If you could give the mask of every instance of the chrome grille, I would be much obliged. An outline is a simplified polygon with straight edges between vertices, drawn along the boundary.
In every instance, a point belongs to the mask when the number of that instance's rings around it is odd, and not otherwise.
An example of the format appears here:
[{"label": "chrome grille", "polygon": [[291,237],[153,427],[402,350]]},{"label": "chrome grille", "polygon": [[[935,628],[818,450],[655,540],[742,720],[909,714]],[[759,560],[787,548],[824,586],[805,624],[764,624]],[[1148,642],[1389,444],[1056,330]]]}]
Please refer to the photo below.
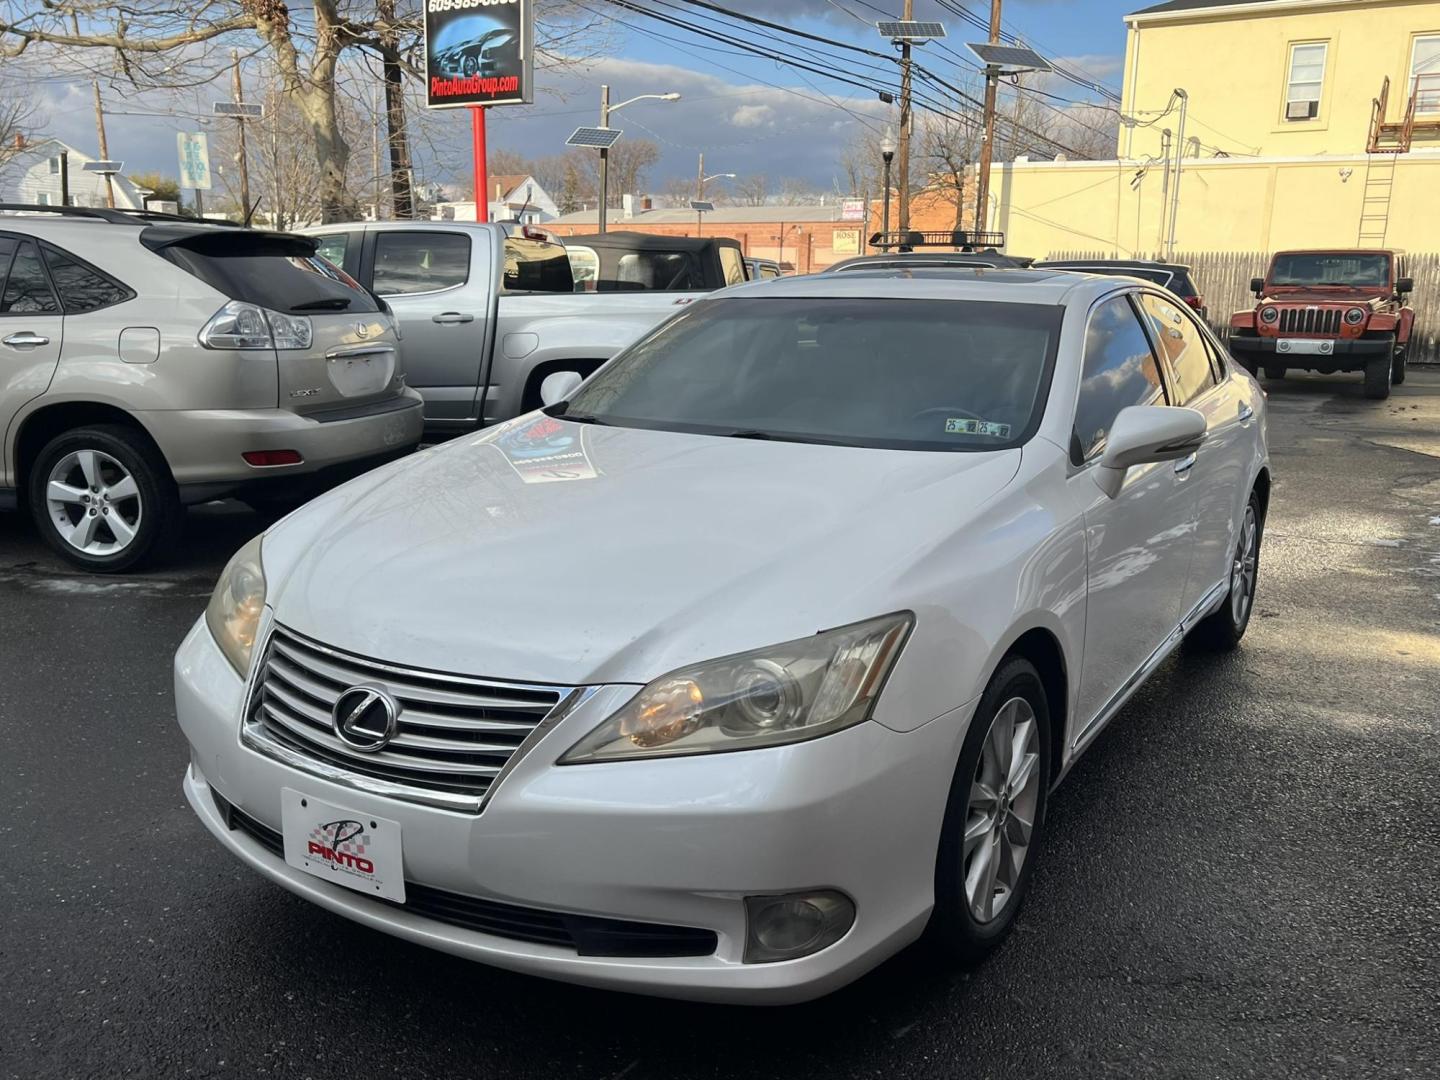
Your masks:
[{"label": "chrome grille", "polygon": [[1281,308],[1279,331],[1285,333],[1328,334],[1339,334],[1342,314],[1341,309],[1329,309],[1313,308]]},{"label": "chrome grille", "polygon": [[[487,794],[521,746],[573,691],[564,687],[512,683],[392,665],[331,648],[276,624],[265,644],[246,709],[242,738],[247,744],[296,767],[339,783],[414,802],[478,813]],[[382,686],[401,707],[393,739],[379,752],[361,753],[338,738],[332,724],[332,710],[339,695],[358,685]]]}]

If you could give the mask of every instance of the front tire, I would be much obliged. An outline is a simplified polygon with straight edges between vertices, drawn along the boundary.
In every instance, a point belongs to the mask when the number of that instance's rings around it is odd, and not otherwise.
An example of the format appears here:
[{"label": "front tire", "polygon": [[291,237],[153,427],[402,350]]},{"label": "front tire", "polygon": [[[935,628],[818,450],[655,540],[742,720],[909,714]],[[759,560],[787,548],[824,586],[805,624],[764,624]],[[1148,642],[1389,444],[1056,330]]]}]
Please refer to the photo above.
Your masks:
[{"label": "front tire", "polygon": [[934,910],[928,930],[946,952],[963,964],[974,965],[996,947],[1010,929],[1024,898],[1043,830],[1050,772],[1050,710],[1039,672],[1027,659],[1013,658],[1005,662],[991,680],[977,708],[960,755],[947,806],[937,860]]},{"label": "front tire", "polygon": [[175,539],[184,513],[165,460],[141,433],[121,425],[95,425],[62,433],[51,440],[39,454],[29,474],[28,496],[31,512],[39,532],[49,546],[72,565],[100,574],[125,571],[162,552]]},{"label": "front tire", "polygon": [[1283,381],[1286,375],[1287,368],[1279,365],[1267,365],[1263,368],[1266,381],[1273,382]]},{"label": "front tire", "polygon": [[1220,652],[1233,650],[1244,636],[1253,611],[1264,522],[1259,493],[1252,491],[1245,512],[1231,565],[1229,591],[1221,607],[1194,627],[1186,641],[1207,651]]},{"label": "front tire", "polygon": [[1390,396],[1395,364],[1393,346],[1384,356],[1369,361],[1364,371],[1364,393],[1367,398],[1377,400],[1386,400]]},{"label": "front tire", "polygon": [[1395,386],[1401,385],[1405,382],[1407,365],[1406,351],[1397,347],[1393,362],[1391,383]]}]

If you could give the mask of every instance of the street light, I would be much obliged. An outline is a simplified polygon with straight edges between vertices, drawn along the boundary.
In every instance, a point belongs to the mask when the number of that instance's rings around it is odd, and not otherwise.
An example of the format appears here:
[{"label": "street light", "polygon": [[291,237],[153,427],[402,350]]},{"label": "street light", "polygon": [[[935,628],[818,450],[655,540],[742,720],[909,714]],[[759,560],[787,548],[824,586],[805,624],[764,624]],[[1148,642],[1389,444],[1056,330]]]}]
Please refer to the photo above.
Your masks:
[{"label": "street light", "polygon": [[[723,178],[736,179],[736,173],[718,173],[706,175],[703,168],[704,162],[704,156],[702,152],[699,157],[700,168],[697,173],[697,187],[696,202],[704,203],[704,192],[705,184],[712,180]],[[701,235],[703,227],[703,211],[697,208],[697,237]]]},{"label": "street light", "polygon": [[884,189],[882,215],[882,242],[888,242],[891,174],[891,165],[897,149],[897,144],[891,128],[887,127],[885,135],[880,145],[881,153],[884,164]]},{"label": "street light", "polygon": [[[609,103],[609,85],[602,85],[601,90],[600,128],[605,129],[609,127],[610,114],[638,101],[651,99],[671,102],[680,100],[681,96],[678,92],[654,93],[638,95],[613,106]],[[608,147],[601,147],[600,152],[600,183],[598,221],[598,233],[606,233],[608,192]]]}]

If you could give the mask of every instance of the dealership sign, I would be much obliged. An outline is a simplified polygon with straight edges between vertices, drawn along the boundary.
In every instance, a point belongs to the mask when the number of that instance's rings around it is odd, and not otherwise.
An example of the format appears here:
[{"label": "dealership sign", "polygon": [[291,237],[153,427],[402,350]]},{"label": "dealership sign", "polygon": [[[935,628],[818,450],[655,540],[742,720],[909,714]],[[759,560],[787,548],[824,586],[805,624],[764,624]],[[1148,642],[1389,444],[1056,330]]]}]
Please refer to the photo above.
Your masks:
[{"label": "dealership sign", "polygon": [[435,108],[505,104],[529,104],[533,99],[533,29],[532,0],[425,0],[425,50],[427,105]]}]

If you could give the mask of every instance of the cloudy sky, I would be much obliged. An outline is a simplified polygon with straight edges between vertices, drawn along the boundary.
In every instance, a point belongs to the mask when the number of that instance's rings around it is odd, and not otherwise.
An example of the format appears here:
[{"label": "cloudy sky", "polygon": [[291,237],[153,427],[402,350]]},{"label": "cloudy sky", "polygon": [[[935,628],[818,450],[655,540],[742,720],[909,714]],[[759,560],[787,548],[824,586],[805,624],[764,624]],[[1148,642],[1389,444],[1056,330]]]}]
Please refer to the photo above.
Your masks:
[{"label": "cloudy sky", "polygon": [[[842,175],[837,161],[842,147],[866,124],[881,130],[895,112],[870,91],[754,57],[595,0],[586,0],[595,10],[613,14],[601,58],[561,72],[541,73],[536,104],[490,110],[490,146],[537,156],[558,152],[575,125],[597,123],[599,84],[610,83],[613,102],[644,93],[677,91],[680,103],[640,102],[618,113],[611,122],[628,136],[653,139],[663,155],[649,182],[657,190],[670,176],[694,176],[697,154],[705,153],[707,172],[766,173],[773,181],[794,176],[830,189]],[[1006,0],[1006,32],[1021,37],[1047,57],[1066,61],[1118,90],[1124,42],[1123,13],[1145,5],[1137,0]],[[213,99],[229,94],[205,88],[185,99],[116,88],[106,90],[110,157],[125,160],[126,171],[176,172],[175,132],[206,129],[197,120]],[[874,49],[888,49],[868,21],[899,7],[899,0],[722,0],[725,6]],[[47,132],[93,154],[96,142],[90,86],[52,75],[27,81],[27,90],[48,115]],[[417,164],[423,179],[449,183],[464,174],[469,164],[469,127],[463,109],[429,117]],[[925,45],[922,60],[939,77],[963,85],[976,76],[963,43],[983,39],[983,34],[931,0],[918,0],[916,16],[944,21],[950,34],[944,45]],[[884,86],[882,70],[833,71],[872,86]],[[1056,83],[1051,88],[1063,96],[1085,101],[1095,96],[1070,83]],[[964,6],[988,19],[988,3],[970,0]],[[647,6],[673,12],[680,10],[671,0],[655,0]],[[369,157],[368,137],[353,148]],[[261,59],[255,59],[247,74],[258,77]]]}]

